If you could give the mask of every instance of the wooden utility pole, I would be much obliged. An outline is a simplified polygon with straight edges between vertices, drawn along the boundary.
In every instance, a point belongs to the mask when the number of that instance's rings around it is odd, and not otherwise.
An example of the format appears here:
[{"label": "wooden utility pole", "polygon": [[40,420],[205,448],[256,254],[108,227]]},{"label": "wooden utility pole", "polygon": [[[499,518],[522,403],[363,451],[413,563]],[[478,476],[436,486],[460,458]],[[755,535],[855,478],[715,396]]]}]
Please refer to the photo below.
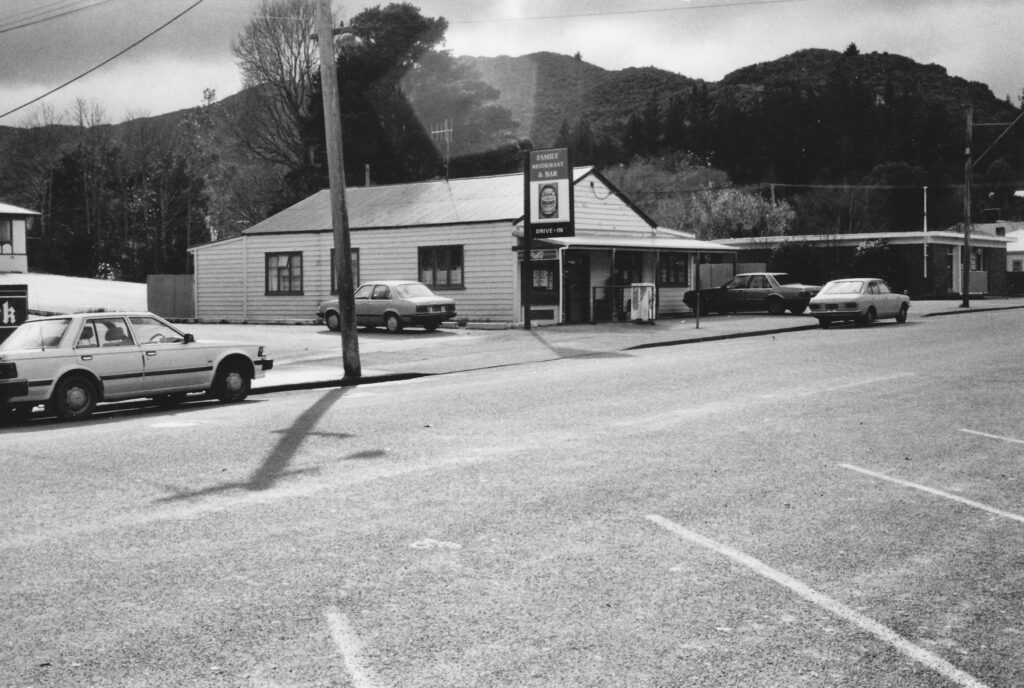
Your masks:
[{"label": "wooden utility pole", "polygon": [[334,44],[335,31],[332,18],[330,0],[319,0],[317,7],[317,34],[318,38],[330,190],[332,225],[334,237],[335,260],[340,318],[340,329],[345,379],[361,377],[361,369],[355,316],[353,276],[351,266],[351,246],[345,192],[344,163],[336,59]]},{"label": "wooden utility pole", "polygon": [[962,261],[962,300],[961,307],[970,308],[971,236],[972,221],[971,216],[971,190],[973,173],[972,150],[973,128],[973,108],[968,107],[966,113],[967,122],[966,127],[966,135],[964,181],[964,239]]}]

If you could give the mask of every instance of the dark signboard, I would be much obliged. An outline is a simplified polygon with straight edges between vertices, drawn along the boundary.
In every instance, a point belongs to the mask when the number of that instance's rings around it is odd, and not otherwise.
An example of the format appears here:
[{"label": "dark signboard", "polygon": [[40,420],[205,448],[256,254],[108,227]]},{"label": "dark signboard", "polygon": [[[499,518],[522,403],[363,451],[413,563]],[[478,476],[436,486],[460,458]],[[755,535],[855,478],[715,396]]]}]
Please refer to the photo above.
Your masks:
[{"label": "dark signboard", "polygon": [[572,173],[567,148],[529,151],[529,160],[527,187],[529,211],[529,221],[535,238],[574,236],[574,219]]},{"label": "dark signboard", "polygon": [[17,326],[24,322],[28,316],[28,285],[0,285],[0,342],[6,339]]}]

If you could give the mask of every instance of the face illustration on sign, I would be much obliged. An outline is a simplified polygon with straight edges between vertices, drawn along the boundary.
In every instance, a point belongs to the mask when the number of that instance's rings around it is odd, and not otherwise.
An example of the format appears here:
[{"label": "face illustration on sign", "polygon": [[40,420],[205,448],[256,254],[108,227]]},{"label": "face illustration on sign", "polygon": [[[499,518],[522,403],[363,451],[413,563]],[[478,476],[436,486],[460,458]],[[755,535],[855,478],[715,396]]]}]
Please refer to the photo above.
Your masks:
[{"label": "face illustration on sign", "polygon": [[545,184],[540,187],[539,198],[539,211],[542,218],[554,218],[558,216],[558,188],[553,184]]}]

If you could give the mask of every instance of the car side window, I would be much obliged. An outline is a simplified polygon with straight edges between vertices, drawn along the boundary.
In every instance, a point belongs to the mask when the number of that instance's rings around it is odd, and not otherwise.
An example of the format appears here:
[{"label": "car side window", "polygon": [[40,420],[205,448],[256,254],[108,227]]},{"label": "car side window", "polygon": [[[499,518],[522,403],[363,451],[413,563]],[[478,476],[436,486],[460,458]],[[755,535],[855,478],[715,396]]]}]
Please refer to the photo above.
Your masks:
[{"label": "car side window", "polygon": [[80,348],[99,347],[99,342],[95,327],[90,324],[86,324],[81,331],[77,342],[76,343],[76,348]]},{"label": "car side window", "polygon": [[370,299],[373,289],[373,285],[363,285],[356,290],[354,294],[354,299]]},{"label": "car side window", "polygon": [[377,285],[374,289],[372,298],[379,300],[385,300],[390,298],[390,290],[388,286],[384,285]]},{"label": "car side window", "polygon": [[893,293],[890,287],[884,282],[881,282],[877,284],[880,294],[886,294]]},{"label": "car side window", "polygon": [[90,320],[89,323],[95,330],[101,347],[112,347],[132,345],[134,343],[126,324],[123,318],[108,318],[106,319],[100,319]]},{"label": "car side window", "polygon": [[134,316],[130,318],[134,330],[140,342],[147,343],[179,343],[185,340],[180,333],[154,318],[143,316]]},{"label": "car side window", "polygon": [[749,278],[745,276],[741,277],[735,277],[727,282],[724,286],[728,289],[737,289],[746,288]]},{"label": "car side window", "polygon": [[756,275],[751,278],[749,285],[750,288],[754,288],[758,289],[765,288],[770,288],[768,282],[765,276],[761,275]]},{"label": "car side window", "polygon": [[881,291],[877,282],[872,282],[869,286],[869,294],[881,294]]}]

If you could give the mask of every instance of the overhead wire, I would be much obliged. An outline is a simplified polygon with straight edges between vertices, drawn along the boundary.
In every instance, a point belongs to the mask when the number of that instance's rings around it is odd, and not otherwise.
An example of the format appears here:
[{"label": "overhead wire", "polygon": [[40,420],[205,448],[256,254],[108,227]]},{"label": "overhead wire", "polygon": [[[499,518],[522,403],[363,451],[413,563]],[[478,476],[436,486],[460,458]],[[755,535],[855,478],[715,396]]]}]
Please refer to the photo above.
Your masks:
[{"label": "overhead wire", "polygon": [[158,33],[204,2],[204,0],[196,0],[193,4],[158,27],[110,57],[75,77],[37,97],[4,113],[0,114],[0,119],[27,107],[43,99],[94,72],[118,58]]},{"label": "overhead wire", "polygon": [[37,25],[49,21],[74,14],[106,4],[115,0],[74,0],[73,2],[55,3],[45,8],[38,8],[33,12],[23,12],[24,17],[11,19],[5,24],[0,23],[0,34]]}]

